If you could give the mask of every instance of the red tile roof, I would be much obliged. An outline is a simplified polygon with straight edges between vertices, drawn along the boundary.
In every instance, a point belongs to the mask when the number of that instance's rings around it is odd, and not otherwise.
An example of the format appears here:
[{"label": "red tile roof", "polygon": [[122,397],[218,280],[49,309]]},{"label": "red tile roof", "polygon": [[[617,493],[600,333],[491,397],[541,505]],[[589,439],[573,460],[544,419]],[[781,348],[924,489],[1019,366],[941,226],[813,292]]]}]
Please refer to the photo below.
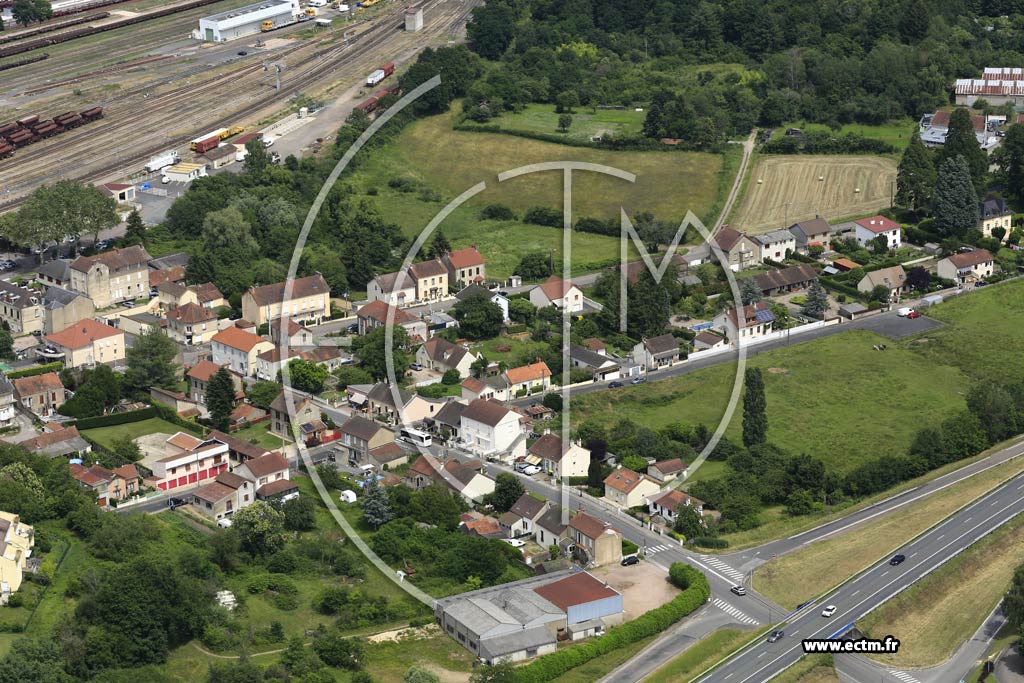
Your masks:
[{"label": "red tile roof", "polygon": [[52,343],[71,350],[87,347],[97,340],[124,335],[123,331],[108,325],[86,318],[75,323],[61,331],[46,336],[45,338]]},{"label": "red tile roof", "polygon": [[575,286],[571,281],[566,281],[558,276],[552,275],[546,281],[538,286],[549,300],[554,301],[564,298],[569,291]]},{"label": "red tile roof", "polygon": [[203,359],[196,363],[187,373],[187,377],[202,382],[207,382],[222,366],[218,365],[207,359]]},{"label": "red tile roof", "polygon": [[195,303],[189,302],[172,310],[167,313],[167,318],[176,322],[184,324],[193,324],[205,322],[216,319],[216,313],[210,309],[205,308]]},{"label": "red tile roof", "polygon": [[512,384],[517,384],[542,380],[543,378],[551,376],[551,372],[545,362],[540,361],[528,365],[510,369],[505,372],[508,381]]},{"label": "red tile roof", "polygon": [[212,337],[212,341],[247,353],[253,349],[256,345],[267,340],[259,336],[236,327],[230,327],[219,332]]},{"label": "red tile roof", "polygon": [[82,256],[71,263],[71,269],[87,273],[95,264],[101,264],[112,270],[122,269],[128,267],[146,267],[151,257],[142,246],[135,245],[122,249],[115,249],[92,256]]},{"label": "red tile roof", "polygon": [[614,489],[627,494],[636,488],[646,477],[627,468],[622,467],[612,472],[604,481],[604,484]]},{"label": "red tile roof", "polygon": [[466,268],[484,264],[484,259],[478,250],[474,247],[470,247],[463,249],[454,251],[447,254],[447,258],[452,267],[456,269]]},{"label": "red tile roof", "polygon": [[19,397],[26,397],[54,391],[63,392],[64,387],[57,373],[51,372],[39,375],[12,379],[15,390]]},{"label": "red tile roof", "polygon": [[585,536],[592,539],[596,539],[611,527],[598,519],[582,511],[570,518],[568,526],[579,531]]},{"label": "red tile roof", "polygon": [[401,325],[416,320],[411,315],[380,300],[376,300],[359,308],[356,315],[359,317],[372,319],[381,323],[387,323],[392,309],[394,313],[393,324]]},{"label": "red tile roof", "polygon": [[993,257],[990,252],[984,249],[976,249],[970,252],[954,254],[948,257],[950,262],[957,268],[967,268],[993,261]]},{"label": "red tile roof", "polygon": [[569,576],[563,579],[535,588],[534,592],[549,601],[563,611],[567,611],[571,607],[621,595],[619,593],[588,573],[584,571]]},{"label": "red tile roof", "polygon": [[900,224],[879,214],[873,217],[855,220],[856,224],[873,233],[877,234],[900,229]]}]

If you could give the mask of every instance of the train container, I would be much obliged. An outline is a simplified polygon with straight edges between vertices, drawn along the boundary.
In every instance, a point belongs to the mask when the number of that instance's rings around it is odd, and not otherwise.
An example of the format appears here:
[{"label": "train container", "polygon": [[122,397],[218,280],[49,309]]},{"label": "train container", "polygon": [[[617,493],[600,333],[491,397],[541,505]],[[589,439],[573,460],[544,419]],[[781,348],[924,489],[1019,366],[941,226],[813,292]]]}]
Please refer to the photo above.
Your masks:
[{"label": "train container", "polygon": [[7,143],[0,142],[0,159],[7,158],[13,156],[15,148]]},{"label": "train container", "polygon": [[53,120],[59,122],[79,115],[74,112],[66,112],[59,115],[55,116]]},{"label": "train container", "polygon": [[197,149],[196,145],[215,137],[219,140],[223,140],[228,136],[229,132],[227,128],[221,128],[202,135],[194,139],[190,143],[190,147],[193,151]]},{"label": "train container", "polygon": [[64,129],[51,121],[48,121],[40,125],[33,131],[38,138],[46,138],[61,133]]},{"label": "train container", "polygon": [[172,150],[151,158],[145,167],[145,171],[152,173],[160,170],[168,166],[174,165],[180,160],[178,152]]},{"label": "train container", "polygon": [[29,130],[22,130],[13,134],[12,134],[6,138],[9,143],[18,147],[24,146],[35,142],[37,138]]},{"label": "train container", "polygon": [[395,69],[394,62],[389,62],[385,64],[380,68],[384,71],[385,78],[389,77],[394,73]]},{"label": "train container", "polygon": [[103,117],[103,107],[95,107],[90,109],[80,112],[80,114],[85,121],[90,121],[99,119]]},{"label": "train container", "polygon": [[237,147],[244,147],[250,140],[257,139],[262,139],[264,133],[260,132],[254,132],[245,134],[234,140],[231,142]]},{"label": "train container", "polygon": [[69,118],[59,120],[55,119],[55,122],[67,130],[68,129],[76,128],[86,122],[79,114],[72,114]]},{"label": "train container", "polygon": [[17,120],[17,124],[22,127],[26,128],[38,122],[41,118],[37,115],[33,115]]},{"label": "train container", "polygon": [[366,85],[371,87],[377,85],[385,79],[385,73],[383,69],[377,69],[367,76],[366,81]]},{"label": "train container", "polygon": [[221,138],[215,135],[199,141],[192,145],[192,148],[196,153],[201,154],[216,148],[221,144]]},{"label": "train container", "polygon": [[372,113],[376,109],[380,99],[376,96],[372,96],[358,105],[354,108],[368,114]]},{"label": "train container", "polygon": [[8,133],[15,131],[20,129],[18,125],[14,122],[0,125],[0,138]]}]

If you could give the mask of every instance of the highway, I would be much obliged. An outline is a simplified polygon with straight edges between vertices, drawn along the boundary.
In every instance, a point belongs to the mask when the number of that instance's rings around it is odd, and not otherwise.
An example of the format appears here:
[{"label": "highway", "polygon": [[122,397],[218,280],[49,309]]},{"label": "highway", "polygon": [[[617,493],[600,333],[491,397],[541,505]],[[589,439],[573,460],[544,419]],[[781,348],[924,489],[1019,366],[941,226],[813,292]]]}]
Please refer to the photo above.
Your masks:
[{"label": "highway", "polygon": [[[844,584],[821,600],[792,617],[783,628],[786,636],[773,644],[759,640],[708,675],[699,679],[703,683],[761,683],[770,680],[797,662],[804,653],[801,640],[807,638],[828,638],[847,625],[855,622],[989,533],[1024,511],[1024,475],[1020,475],[955,514],[900,550],[907,560],[898,566],[890,566],[887,558]],[[835,605],[839,608],[832,618],[823,618],[820,613],[823,605]],[[902,635],[894,632],[893,637],[899,639]],[[878,638],[891,634],[873,634]]]}]

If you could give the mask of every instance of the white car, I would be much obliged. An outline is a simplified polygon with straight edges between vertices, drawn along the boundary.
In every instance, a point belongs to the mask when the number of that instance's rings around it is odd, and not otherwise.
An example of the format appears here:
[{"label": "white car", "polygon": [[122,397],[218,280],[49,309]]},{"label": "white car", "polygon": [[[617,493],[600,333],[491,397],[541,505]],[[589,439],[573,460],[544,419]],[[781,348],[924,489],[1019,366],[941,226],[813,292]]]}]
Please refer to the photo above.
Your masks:
[{"label": "white car", "polygon": [[519,548],[525,546],[525,542],[519,539],[501,539],[506,543],[515,548]]},{"label": "white car", "polygon": [[528,465],[522,469],[522,473],[528,476],[532,476],[537,474],[541,472],[541,468],[535,465]]},{"label": "white car", "polygon": [[834,605],[829,605],[824,608],[822,612],[822,616],[827,618],[833,616],[836,612],[838,608]]},{"label": "white car", "polygon": [[913,313],[915,309],[908,307],[903,307],[898,309],[897,314],[898,317],[906,317]]},{"label": "white car", "polygon": [[218,527],[224,528],[228,528],[232,526],[232,520],[229,518],[223,518],[217,521]]}]

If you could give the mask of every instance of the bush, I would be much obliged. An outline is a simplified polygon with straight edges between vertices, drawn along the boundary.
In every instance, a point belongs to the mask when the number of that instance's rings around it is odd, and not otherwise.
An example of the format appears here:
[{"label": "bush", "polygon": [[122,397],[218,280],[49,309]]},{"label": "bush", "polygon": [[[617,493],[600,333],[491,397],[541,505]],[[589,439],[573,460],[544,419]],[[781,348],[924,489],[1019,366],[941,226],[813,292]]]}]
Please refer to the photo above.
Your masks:
[{"label": "bush", "polygon": [[453,368],[446,371],[441,380],[443,385],[452,386],[460,384],[462,380],[458,370]]},{"label": "bush", "polygon": [[729,543],[724,539],[712,537],[702,536],[693,539],[695,545],[701,547],[715,549],[724,549],[729,547]]},{"label": "bush", "polygon": [[524,214],[523,221],[525,223],[557,228],[561,228],[563,220],[562,211],[547,207],[532,207]]},{"label": "bush", "polygon": [[393,178],[388,181],[388,187],[399,192],[406,193],[414,192],[419,189],[419,183],[413,179],[401,177],[399,178]]},{"label": "bush", "polygon": [[543,656],[523,667],[516,669],[515,676],[516,683],[546,683],[593,659],[640,640],[662,632],[703,605],[710,596],[710,586],[702,573],[682,563],[675,563],[669,568],[674,585],[685,585],[683,591],[670,602],[652,610],[631,621],[612,629],[604,635],[584,643],[566,647],[554,653]]},{"label": "bush", "polygon": [[7,375],[8,379],[12,379],[35,376],[52,372],[60,372],[63,367],[61,362],[58,361],[20,370],[10,371]]},{"label": "bush", "polygon": [[639,552],[639,547],[634,543],[624,538],[623,538],[621,543],[622,551],[622,555],[631,555],[635,554]]},{"label": "bush", "polygon": [[516,219],[516,215],[511,208],[503,204],[495,203],[487,206],[479,213],[479,220],[489,220],[510,221]]},{"label": "bush", "polygon": [[413,628],[425,626],[429,625],[434,623],[434,617],[431,615],[421,615],[423,616],[414,617],[409,620],[409,626]]}]

